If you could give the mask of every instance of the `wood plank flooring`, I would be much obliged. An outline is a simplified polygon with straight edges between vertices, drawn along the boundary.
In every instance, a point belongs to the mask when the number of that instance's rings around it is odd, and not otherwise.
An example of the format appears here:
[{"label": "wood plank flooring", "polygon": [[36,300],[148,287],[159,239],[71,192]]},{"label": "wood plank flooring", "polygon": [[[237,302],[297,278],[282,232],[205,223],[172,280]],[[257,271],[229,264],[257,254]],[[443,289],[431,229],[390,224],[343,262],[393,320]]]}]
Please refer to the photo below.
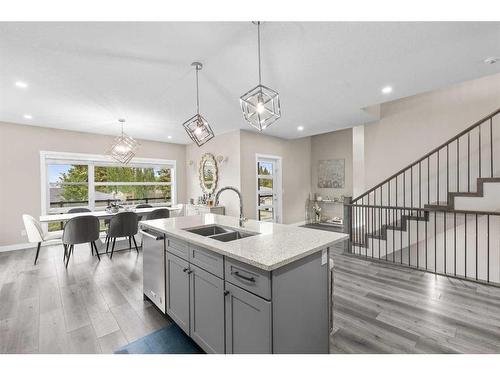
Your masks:
[{"label": "wood plank flooring", "polygon": [[[171,322],[142,297],[142,252],[128,251],[115,253],[112,261],[103,255],[100,262],[90,255],[90,249],[85,245],[76,248],[67,271],[62,263],[62,248],[58,246],[42,248],[38,266],[33,266],[34,250],[0,253],[0,353],[109,353],[170,323]],[[344,255],[340,246],[333,251],[334,264],[334,332],[331,338],[331,353],[500,353],[500,288],[481,285]]]},{"label": "wood plank flooring", "polygon": [[17,251],[0,253],[0,353],[109,353],[171,323],[148,301],[144,301],[142,294],[142,252],[128,251],[116,252],[111,260],[106,256],[101,256],[101,262],[90,255],[90,249],[86,244],[75,248],[69,267],[65,269],[62,260],[62,246],[42,247],[38,264],[33,266],[34,250]]},{"label": "wood plank flooring", "polygon": [[334,266],[334,333],[330,339],[332,353],[500,353],[500,288],[435,275],[416,270],[407,269],[388,264],[384,264],[342,254],[342,249],[336,247],[333,252]]}]

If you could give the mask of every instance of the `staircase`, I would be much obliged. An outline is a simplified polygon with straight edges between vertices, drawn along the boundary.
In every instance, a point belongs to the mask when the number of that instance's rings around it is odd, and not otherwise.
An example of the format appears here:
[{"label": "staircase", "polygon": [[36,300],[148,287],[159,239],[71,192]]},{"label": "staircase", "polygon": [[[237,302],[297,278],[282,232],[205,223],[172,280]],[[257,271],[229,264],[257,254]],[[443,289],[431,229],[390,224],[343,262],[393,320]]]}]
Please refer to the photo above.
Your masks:
[{"label": "staircase", "polygon": [[470,126],[449,140],[353,200],[348,205],[348,214],[346,220],[350,229],[350,244],[348,251],[351,255],[384,261],[439,274],[481,282],[500,286],[500,168],[500,137],[500,108]]}]

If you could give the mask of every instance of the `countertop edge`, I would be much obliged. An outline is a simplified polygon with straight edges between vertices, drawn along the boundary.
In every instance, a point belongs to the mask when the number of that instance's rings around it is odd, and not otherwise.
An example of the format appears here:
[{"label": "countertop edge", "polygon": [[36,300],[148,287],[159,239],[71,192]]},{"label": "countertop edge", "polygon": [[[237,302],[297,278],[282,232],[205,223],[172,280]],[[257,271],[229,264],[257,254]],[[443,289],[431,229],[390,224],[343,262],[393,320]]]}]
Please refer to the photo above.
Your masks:
[{"label": "countertop edge", "polygon": [[145,222],[140,222],[140,227],[141,229],[145,227],[168,235],[194,245],[206,248],[219,254],[239,261],[266,271],[273,271],[286,265],[292,263],[333,245],[346,239],[349,235],[342,233],[345,237],[334,240],[308,250],[302,253],[276,263],[270,266],[270,265],[263,264],[253,260],[231,253],[219,248],[211,246],[201,241],[197,241],[194,239],[188,239],[176,233],[164,229],[160,229]]}]

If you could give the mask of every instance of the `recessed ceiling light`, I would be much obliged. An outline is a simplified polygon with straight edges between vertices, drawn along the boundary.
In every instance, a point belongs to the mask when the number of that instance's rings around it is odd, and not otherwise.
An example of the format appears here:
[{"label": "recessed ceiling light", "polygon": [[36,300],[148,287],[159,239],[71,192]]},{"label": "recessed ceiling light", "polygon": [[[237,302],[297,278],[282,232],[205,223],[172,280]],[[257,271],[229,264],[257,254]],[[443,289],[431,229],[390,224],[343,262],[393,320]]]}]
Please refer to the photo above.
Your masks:
[{"label": "recessed ceiling light", "polygon": [[170,135],[166,137],[169,139],[172,139],[172,136]]},{"label": "recessed ceiling light", "polygon": [[29,85],[25,82],[21,81],[17,81],[16,83],[15,81],[15,86],[19,88],[27,88],[28,86]]},{"label": "recessed ceiling light", "polygon": [[495,57],[489,57],[484,60],[485,65],[486,64],[491,65],[496,63],[497,61],[498,63],[499,58]]},{"label": "recessed ceiling light", "polygon": [[302,126],[298,126],[297,129],[299,131],[303,131],[304,129],[304,127]]},{"label": "recessed ceiling light", "polygon": [[384,94],[388,94],[392,92],[392,90],[393,90],[391,86],[387,86],[383,88],[382,88],[381,92]]},{"label": "recessed ceiling light", "polygon": [[25,114],[22,116],[26,119],[32,119],[33,117],[33,116],[29,114]]}]

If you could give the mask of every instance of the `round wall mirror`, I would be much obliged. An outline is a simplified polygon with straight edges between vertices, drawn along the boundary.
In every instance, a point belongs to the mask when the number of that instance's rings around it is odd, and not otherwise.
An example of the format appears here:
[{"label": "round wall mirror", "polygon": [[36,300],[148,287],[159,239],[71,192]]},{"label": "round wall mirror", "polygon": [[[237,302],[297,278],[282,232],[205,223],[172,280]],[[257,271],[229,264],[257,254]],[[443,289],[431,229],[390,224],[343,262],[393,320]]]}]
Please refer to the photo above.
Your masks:
[{"label": "round wall mirror", "polygon": [[217,164],[215,157],[211,154],[207,153],[202,156],[200,163],[199,169],[199,173],[200,185],[204,193],[213,194],[217,186],[218,175]]}]

